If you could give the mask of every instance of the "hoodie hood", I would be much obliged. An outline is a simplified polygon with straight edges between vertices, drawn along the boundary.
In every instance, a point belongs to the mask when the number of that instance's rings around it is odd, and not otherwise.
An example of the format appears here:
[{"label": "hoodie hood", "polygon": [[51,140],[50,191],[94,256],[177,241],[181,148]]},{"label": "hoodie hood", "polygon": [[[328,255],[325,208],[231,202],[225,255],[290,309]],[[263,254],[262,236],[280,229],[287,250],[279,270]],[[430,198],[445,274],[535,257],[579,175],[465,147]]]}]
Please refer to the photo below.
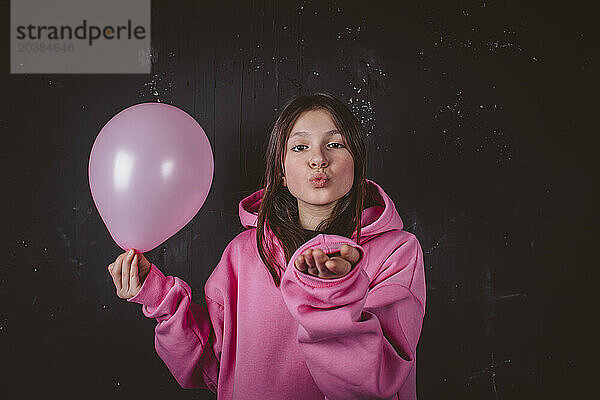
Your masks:
[{"label": "hoodie hood", "polygon": [[[378,235],[391,230],[403,230],[403,221],[397,212],[394,204],[392,200],[378,184],[366,178],[367,189],[375,193],[375,201],[380,205],[375,205],[363,210],[361,218],[361,237]],[[246,228],[257,227],[258,211],[264,192],[264,188],[257,191],[240,201],[239,206],[239,213],[241,224]],[[352,236],[356,238],[356,231]]]}]

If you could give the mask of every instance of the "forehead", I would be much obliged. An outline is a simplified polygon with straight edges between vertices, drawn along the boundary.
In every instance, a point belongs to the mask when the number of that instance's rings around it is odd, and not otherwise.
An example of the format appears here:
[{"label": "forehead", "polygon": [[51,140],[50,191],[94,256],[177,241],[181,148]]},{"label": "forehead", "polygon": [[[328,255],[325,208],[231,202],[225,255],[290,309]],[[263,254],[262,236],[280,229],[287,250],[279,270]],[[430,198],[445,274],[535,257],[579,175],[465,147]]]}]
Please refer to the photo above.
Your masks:
[{"label": "forehead", "polygon": [[300,136],[300,137],[315,134],[325,134],[329,135],[334,134],[342,134],[336,130],[337,128],[333,119],[328,111],[323,109],[314,110],[306,111],[300,115],[294,124],[290,132],[289,138]]}]

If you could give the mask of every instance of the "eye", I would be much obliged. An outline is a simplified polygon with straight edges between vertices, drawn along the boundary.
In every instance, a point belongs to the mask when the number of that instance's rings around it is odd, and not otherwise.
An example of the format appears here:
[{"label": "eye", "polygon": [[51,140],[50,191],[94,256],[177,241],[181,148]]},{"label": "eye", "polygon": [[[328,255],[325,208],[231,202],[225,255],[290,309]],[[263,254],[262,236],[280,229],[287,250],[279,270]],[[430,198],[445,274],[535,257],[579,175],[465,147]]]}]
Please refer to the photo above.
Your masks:
[{"label": "eye", "polygon": [[[343,144],[339,143],[329,143],[328,146],[333,146],[333,148],[338,149],[346,147]],[[304,149],[299,149],[299,147],[308,147],[305,145],[296,145],[292,147],[291,150],[295,152],[299,152],[303,150]]]}]

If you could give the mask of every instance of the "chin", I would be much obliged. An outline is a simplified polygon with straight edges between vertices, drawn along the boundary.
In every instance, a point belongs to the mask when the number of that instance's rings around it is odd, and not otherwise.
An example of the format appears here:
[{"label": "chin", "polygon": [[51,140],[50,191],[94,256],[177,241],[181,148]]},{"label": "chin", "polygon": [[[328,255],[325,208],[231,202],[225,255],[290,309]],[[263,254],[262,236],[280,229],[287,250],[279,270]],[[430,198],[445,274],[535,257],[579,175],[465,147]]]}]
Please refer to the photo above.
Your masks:
[{"label": "chin", "polygon": [[320,196],[317,195],[313,196],[307,196],[300,199],[306,203],[313,205],[318,205],[322,206],[330,204],[340,199],[336,197],[328,195],[324,196]]}]

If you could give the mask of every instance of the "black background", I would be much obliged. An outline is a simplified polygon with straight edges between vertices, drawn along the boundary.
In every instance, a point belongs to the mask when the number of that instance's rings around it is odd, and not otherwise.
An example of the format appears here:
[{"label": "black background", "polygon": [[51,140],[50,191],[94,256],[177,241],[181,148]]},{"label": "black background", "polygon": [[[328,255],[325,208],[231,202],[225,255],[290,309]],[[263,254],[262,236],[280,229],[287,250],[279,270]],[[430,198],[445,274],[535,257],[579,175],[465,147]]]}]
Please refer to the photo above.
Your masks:
[{"label": "black background", "polygon": [[593,306],[596,272],[597,172],[595,138],[598,95],[594,88],[598,44],[591,7],[575,2],[487,1],[394,2],[278,1],[152,1],[152,73],[147,75],[10,75],[9,1],[3,0],[0,7],[2,27],[0,122],[2,141],[2,225],[0,276],[0,397],[19,399],[60,398],[213,398],[209,392],[181,389],[154,351],[154,321],[143,317],[140,306],[118,299],[106,267],[123,251],[113,243],[92,201],[87,174],[88,158],[95,137],[106,122],[121,109],[140,102],[159,101],[178,106],[198,120],[210,138],[215,158],[215,173],[211,192],[200,212],[186,227],[146,256],[167,274],[179,276],[193,287],[195,302],[202,302],[204,284],[228,242],[239,232],[238,201],[260,187],[265,141],[279,107],[292,95],[328,90],[350,105],[369,133],[368,177],[379,183],[394,200],[407,230],[417,235],[424,250],[427,286],[427,309],[418,352],[418,391],[420,399],[588,399],[597,368],[591,359],[597,312]]}]

